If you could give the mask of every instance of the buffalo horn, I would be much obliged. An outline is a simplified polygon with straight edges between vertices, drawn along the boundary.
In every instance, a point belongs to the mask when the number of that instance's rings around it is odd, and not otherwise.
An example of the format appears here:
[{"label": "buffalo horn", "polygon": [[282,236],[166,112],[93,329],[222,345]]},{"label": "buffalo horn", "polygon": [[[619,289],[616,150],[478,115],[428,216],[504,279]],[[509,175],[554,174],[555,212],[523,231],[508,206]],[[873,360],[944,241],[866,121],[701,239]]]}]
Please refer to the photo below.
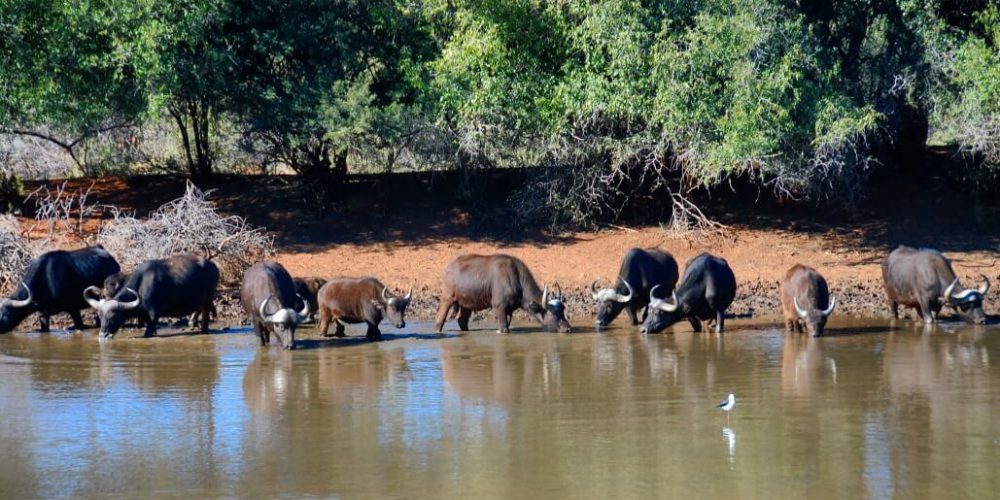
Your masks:
[{"label": "buffalo horn", "polygon": [[620,278],[625,285],[628,290],[628,295],[621,295],[616,292],[616,296],[615,300],[620,303],[627,303],[631,301],[634,293],[634,291],[630,284],[624,278]]},{"label": "buffalo horn", "polygon": [[960,280],[956,277],[946,289],[943,295],[944,302],[949,304],[952,300],[952,293],[954,289],[957,285]]},{"label": "buffalo horn", "polygon": [[412,296],[412,285],[408,290],[407,294],[403,297],[404,300],[408,302],[411,300]]},{"label": "buffalo horn", "polygon": [[94,293],[99,289],[95,286],[90,286],[85,289],[83,295],[85,299],[90,306],[95,309],[100,309],[101,304],[103,300],[101,301],[95,299],[89,294]]},{"label": "buffalo horn", "polygon": [[272,300],[272,296],[268,296],[261,304],[259,308],[259,312],[264,322],[272,322],[275,314],[269,314],[265,313],[267,304]]},{"label": "buffalo horn", "polygon": [[303,309],[297,313],[297,317],[294,322],[299,323],[309,316],[310,311],[310,307],[309,302],[302,297],[302,296],[297,294],[297,295],[304,305]]},{"label": "buffalo horn", "polygon": [[667,312],[672,312],[676,311],[678,306],[677,304],[676,291],[672,295],[674,304],[668,304],[665,300],[655,297],[654,292],[661,285],[655,285],[650,291],[650,307]]},{"label": "buffalo horn", "polygon": [[548,292],[548,288],[547,284],[546,284],[543,289],[542,303],[547,305]]},{"label": "buffalo horn", "polygon": [[8,305],[15,308],[26,307],[32,302],[33,298],[30,288],[23,282],[21,282],[21,286],[23,286],[28,293],[28,298],[20,300],[7,298],[3,300],[3,305]]},{"label": "buffalo horn", "polygon": [[382,298],[387,302],[393,298],[388,292],[388,291],[387,287],[383,287],[382,292]]},{"label": "buffalo horn", "polygon": [[980,287],[979,289],[979,293],[984,296],[985,296],[990,288],[990,284],[991,285],[989,280],[985,275],[981,275],[982,278],[984,282],[983,283]]},{"label": "buffalo horn", "polygon": [[130,310],[135,308],[139,306],[141,301],[140,297],[136,291],[130,288],[125,288],[127,291],[132,293],[136,298],[132,301],[123,303],[117,301],[117,308],[123,310]]},{"label": "buffalo horn", "polygon": [[600,300],[600,297],[597,291],[596,286],[599,280],[594,280],[591,285],[590,288],[592,295],[593,300],[598,301]]},{"label": "buffalo horn", "polygon": [[823,316],[828,316],[834,311],[836,303],[836,299],[834,296],[830,296],[829,300],[830,300],[828,308],[822,311],[821,312]]},{"label": "buffalo horn", "polygon": [[808,315],[808,311],[800,307],[797,301],[797,297],[793,297],[793,303],[795,307],[797,313],[800,317],[804,318]]}]

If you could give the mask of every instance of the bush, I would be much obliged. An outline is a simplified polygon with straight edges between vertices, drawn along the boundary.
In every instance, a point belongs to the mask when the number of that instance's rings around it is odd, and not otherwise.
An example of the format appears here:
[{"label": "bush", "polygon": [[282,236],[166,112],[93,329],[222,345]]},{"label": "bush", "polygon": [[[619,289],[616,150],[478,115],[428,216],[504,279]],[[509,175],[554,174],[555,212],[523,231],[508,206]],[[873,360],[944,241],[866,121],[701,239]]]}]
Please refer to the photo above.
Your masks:
[{"label": "bush", "polygon": [[22,275],[34,256],[34,249],[27,238],[22,237],[20,225],[14,216],[7,214],[0,216],[0,294],[10,294],[18,285]]},{"label": "bush", "polygon": [[193,253],[212,259],[220,268],[222,283],[229,285],[239,283],[246,269],[256,262],[274,254],[273,238],[259,228],[251,228],[242,217],[220,215],[208,198],[208,192],[203,192],[189,181],[183,196],[160,207],[145,220],[135,218],[133,214],[127,214],[112,208],[112,221],[103,226],[98,235],[98,242],[114,255],[124,269],[131,269],[143,261],[163,258],[180,253]]}]

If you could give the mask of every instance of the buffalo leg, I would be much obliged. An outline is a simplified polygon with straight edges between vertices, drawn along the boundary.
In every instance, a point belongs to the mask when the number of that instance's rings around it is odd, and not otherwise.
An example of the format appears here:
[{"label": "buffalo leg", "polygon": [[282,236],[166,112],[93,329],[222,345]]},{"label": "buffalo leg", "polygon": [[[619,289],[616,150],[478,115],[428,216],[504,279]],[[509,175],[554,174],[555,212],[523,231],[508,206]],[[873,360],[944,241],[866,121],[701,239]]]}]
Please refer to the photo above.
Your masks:
[{"label": "buffalo leg", "polygon": [[928,301],[924,303],[922,303],[920,308],[924,324],[930,324],[934,323],[934,318],[931,307]]},{"label": "buffalo leg", "polygon": [[156,335],[156,331],[158,322],[158,317],[155,312],[149,311],[145,329],[144,333],[144,337],[152,337]]},{"label": "buffalo leg", "polygon": [[632,325],[634,326],[639,324],[636,312],[632,307],[628,306],[625,309],[626,313],[629,318]]},{"label": "buffalo leg", "polygon": [[324,308],[320,310],[319,319],[318,331],[321,335],[325,337],[329,336],[328,332],[330,320],[330,316],[329,311]]},{"label": "buffalo leg", "polygon": [[268,333],[261,323],[257,321],[253,321],[253,327],[259,339],[261,347],[268,345],[269,341]]},{"label": "buffalo leg", "polygon": [[368,323],[368,327],[366,335],[366,338],[370,340],[381,340],[381,333],[377,325],[372,324]]},{"label": "buffalo leg", "polygon": [[725,318],[723,312],[717,312],[716,317],[716,326],[715,324],[716,333],[719,334],[723,333],[724,329],[724,324]]},{"label": "buffalo leg", "polygon": [[898,311],[899,305],[897,302],[890,299],[889,303],[890,309],[891,314],[893,319],[899,319]]},{"label": "buffalo leg", "polygon": [[82,316],[80,311],[72,311],[69,313],[72,319],[73,323],[73,329],[78,330],[82,330],[86,328],[86,327],[83,321]]},{"label": "buffalo leg", "polygon": [[335,332],[333,335],[336,337],[346,337],[345,330],[345,324],[340,321],[335,319]]},{"label": "buffalo leg", "polygon": [[212,308],[212,303],[213,302],[209,301],[202,306],[201,313],[201,317],[202,323],[201,332],[204,334],[208,334],[209,330],[210,312]]},{"label": "buffalo leg", "polygon": [[697,318],[693,316],[689,316],[688,319],[695,333],[701,333],[702,329],[701,321]]},{"label": "buffalo leg", "polygon": [[461,331],[469,331],[469,321],[473,310],[462,307],[460,307],[458,316],[457,320],[459,327]]},{"label": "buffalo leg", "polygon": [[496,317],[499,325],[498,333],[503,334],[510,334],[510,321],[507,312],[504,307],[500,306],[494,308]]},{"label": "buffalo leg", "polygon": [[457,303],[448,301],[442,300],[439,305],[439,311],[438,311],[435,323],[435,330],[437,333],[441,333],[444,325],[451,310],[453,306],[457,306]]},{"label": "buffalo leg", "polygon": [[39,331],[42,333],[48,333],[50,330],[50,320],[49,316],[43,313],[39,313]]}]

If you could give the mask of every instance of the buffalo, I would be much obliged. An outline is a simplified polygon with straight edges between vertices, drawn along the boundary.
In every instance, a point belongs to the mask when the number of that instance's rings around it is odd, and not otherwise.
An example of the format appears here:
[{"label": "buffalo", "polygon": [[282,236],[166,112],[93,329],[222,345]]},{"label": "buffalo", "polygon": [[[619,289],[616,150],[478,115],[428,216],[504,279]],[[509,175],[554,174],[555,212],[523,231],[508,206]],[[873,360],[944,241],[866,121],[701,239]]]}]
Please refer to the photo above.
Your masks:
[{"label": "buffalo", "polygon": [[822,336],[826,325],[827,319],[834,309],[836,304],[836,299],[830,295],[826,280],[814,269],[803,265],[797,264],[788,270],[781,285],[781,298],[783,314],[787,330],[800,332],[806,332],[815,337]]},{"label": "buffalo", "polygon": [[83,291],[90,286],[101,285],[107,277],[120,271],[120,265],[101,245],[70,251],[53,251],[45,253],[33,260],[24,274],[17,289],[11,296],[0,301],[0,333],[6,333],[17,327],[26,317],[35,312],[40,312],[40,331],[48,333],[50,316],[63,311],[71,315],[74,329],[85,329],[80,311],[89,305],[83,298]]},{"label": "buffalo", "polygon": [[[602,327],[609,325],[624,309],[630,320],[632,325],[637,325],[644,321],[648,313],[649,291],[656,286],[662,287],[662,293],[671,294],[678,279],[678,267],[676,261],[670,253],[657,249],[646,249],[632,248],[626,252],[619,271],[619,284],[599,291],[596,288],[597,280],[590,285],[592,296],[598,305],[596,325]],[[641,321],[637,314],[643,310]]]},{"label": "buffalo", "polygon": [[557,284],[555,294],[549,295],[548,287],[540,289],[527,266],[517,258],[507,255],[469,255],[459,256],[446,267],[440,304],[435,327],[438,334],[442,331],[444,323],[453,311],[457,311],[459,328],[463,331],[468,331],[468,322],[472,312],[492,308],[499,323],[499,333],[508,335],[512,313],[519,308],[524,309],[541,323],[546,331],[570,332],[571,328],[565,317],[565,310],[561,288]]},{"label": "buffalo", "polygon": [[709,254],[703,253],[688,261],[680,283],[672,295],[672,302],[656,297],[655,292],[660,286],[655,286],[650,291],[649,312],[645,321],[640,329],[641,333],[655,333],[685,318],[689,320],[695,332],[701,332],[701,320],[714,320],[717,334],[724,332],[724,313],[735,298],[736,290],[736,279],[726,260]]},{"label": "buffalo", "polygon": [[375,340],[381,339],[381,332],[378,326],[384,317],[388,317],[389,321],[397,328],[405,328],[405,311],[412,298],[412,287],[404,297],[390,294],[388,288],[377,279],[372,277],[339,277],[327,281],[319,290],[317,296],[320,322],[318,328],[320,333],[326,337],[331,321],[336,324],[335,336],[344,337],[344,323],[367,323],[366,339]]},{"label": "buffalo", "polygon": [[320,288],[326,283],[326,279],[315,277],[306,277],[302,278],[293,278],[293,282],[296,293],[309,303],[310,312],[306,320],[311,321],[315,321],[315,317],[318,310],[317,295]]},{"label": "buffalo", "polygon": [[889,254],[882,264],[883,279],[890,307],[893,317],[898,319],[898,305],[913,307],[926,324],[933,323],[943,306],[951,306],[961,319],[972,323],[981,324],[985,323],[986,317],[983,311],[983,301],[990,287],[990,281],[984,276],[982,285],[977,289],[964,288],[960,283],[952,268],[950,261],[939,252],[931,249],[916,249],[904,246],[900,246]]},{"label": "buffalo", "polygon": [[[266,261],[255,264],[245,272],[241,289],[241,301],[262,346],[268,345],[270,336],[274,336],[285,350],[295,349],[294,333],[297,327],[310,312],[309,302],[297,294],[291,277],[284,267],[274,261]],[[303,309],[298,311],[292,307],[298,302],[304,303]]]},{"label": "buffalo", "polygon": [[97,310],[101,321],[101,338],[112,337],[129,317],[138,317],[145,325],[144,336],[149,337],[156,335],[157,321],[164,317],[184,317],[196,311],[200,311],[203,333],[208,333],[208,324],[220,276],[217,266],[207,259],[191,255],[177,255],[165,259],[149,260],[138,265],[112,299],[96,299],[90,295],[98,290],[96,286],[90,287],[82,294],[90,305]]}]

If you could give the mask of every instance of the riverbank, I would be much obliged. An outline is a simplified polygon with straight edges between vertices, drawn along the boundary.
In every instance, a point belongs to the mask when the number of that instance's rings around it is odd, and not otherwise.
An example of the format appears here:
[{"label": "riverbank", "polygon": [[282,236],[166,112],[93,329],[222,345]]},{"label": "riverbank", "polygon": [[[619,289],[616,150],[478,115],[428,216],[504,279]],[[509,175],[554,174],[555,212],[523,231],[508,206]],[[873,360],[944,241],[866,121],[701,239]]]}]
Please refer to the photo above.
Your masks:
[{"label": "riverbank", "polygon": [[[657,247],[671,252],[682,268],[688,259],[707,251],[727,259],[738,279],[738,297],[729,312],[740,317],[780,316],[779,283],[787,269],[798,263],[815,267],[828,281],[838,301],[838,313],[869,317],[885,317],[889,313],[882,286],[880,265],[887,252],[901,244],[939,249],[954,262],[955,271],[968,286],[980,283],[980,274],[999,284],[1000,208],[991,200],[976,200],[957,195],[946,174],[936,177],[909,173],[875,182],[877,195],[849,208],[790,203],[763,196],[751,197],[724,193],[694,199],[708,216],[726,226],[722,233],[672,232],[643,217],[590,231],[556,232],[518,228],[510,223],[512,208],[507,201],[516,183],[502,176],[488,180],[491,189],[473,197],[458,187],[455,173],[400,174],[352,178],[334,205],[322,210],[300,196],[291,177],[221,176],[199,183],[223,214],[240,216],[275,236],[276,259],[297,276],[373,275],[401,292],[412,286],[415,297],[409,316],[426,321],[434,318],[443,268],[457,256],[468,253],[508,253],[526,261],[539,283],[559,283],[566,295],[570,316],[592,316],[594,308],[587,288],[594,279],[610,280],[616,277],[622,256],[631,247]],[[66,180],[66,192],[90,190],[89,200],[143,216],[182,194],[186,180],[180,176],[124,177]],[[987,313],[1000,314],[1000,284],[989,291]],[[237,299],[226,297],[223,302],[233,324],[242,321]],[[103,215],[100,210],[81,226],[96,232]],[[42,182],[28,182],[25,189],[36,189]],[[62,185],[62,180],[46,181],[50,187]],[[23,207],[27,218],[31,218],[31,207]]]}]

